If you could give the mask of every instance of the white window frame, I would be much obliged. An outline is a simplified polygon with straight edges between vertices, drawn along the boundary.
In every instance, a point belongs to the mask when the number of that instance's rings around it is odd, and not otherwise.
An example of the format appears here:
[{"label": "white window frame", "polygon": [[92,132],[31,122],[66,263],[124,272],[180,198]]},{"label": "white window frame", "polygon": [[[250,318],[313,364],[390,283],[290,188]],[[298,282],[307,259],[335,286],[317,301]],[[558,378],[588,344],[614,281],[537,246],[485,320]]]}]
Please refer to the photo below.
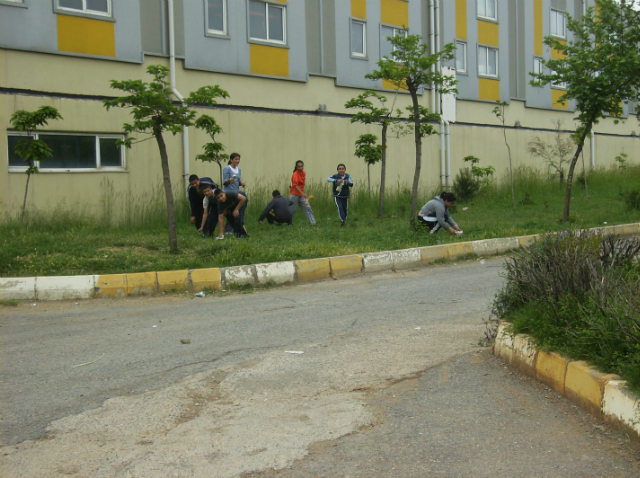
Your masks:
[{"label": "white window frame", "polygon": [[25,3],[24,5],[24,0],[0,0],[0,5],[17,6],[22,7],[26,7]]},{"label": "white window frame", "polygon": [[112,18],[112,12],[113,8],[112,4],[112,0],[107,0],[108,7],[108,11],[107,13],[99,11],[87,9],[86,2],[88,0],[82,0],[83,5],[82,9],[76,9],[65,7],[60,6],[60,0],[55,0],[55,6],[57,12],[66,12],[78,14],[97,16]]},{"label": "white window frame", "polygon": [[[479,77],[482,77],[494,79],[499,79],[499,48],[494,47],[485,45],[478,45],[477,56],[477,72]],[[495,69],[496,73],[495,75],[488,73],[480,73],[480,62],[479,55],[482,48],[487,49],[487,60],[486,69],[488,72],[488,63],[489,55],[488,53],[490,49],[496,52],[495,59],[496,57],[496,64]]]},{"label": "white window frame", "polygon": [[534,56],[533,59],[533,66],[532,73],[542,73],[544,67],[542,62],[543,58],[539,56]]},{"label": "white window frame", "polygon": [[[455,51],[456,69],[456,73],[467,74],[468,70],[467,55],[467,42],[465,41],[455,40],[456,52]],[[459,70],[458,63],[459,55],[462,51],[462,57],[464,68]]]},{"label": "white window frame", "polygon": [[[551,83],[551,89],[566,90],[567,88],[567,83],[565,82],[555,82]],[[555,71],[551,70],[550,73],[552,74],[556,73]]]},{"label": "white window frame", "polygon": [[[266,39],[252,37],[251,34],[249,12],[249,0],[247,0],[247,17],[248,34],[250,42],[275,44],[280,45],[287,45],[287,4],[277,4],[267,1],[255,0],[265,4],[265,21]],[[268,16],[269,8],[278,8],[282,10],[282,17],[283,39],[282,41],[269,39],[269,25]]]},{"label": "white window frame", "polygon": [[[549,23],[550,35],[557,38],[566,39],[566,13],[555,9],[550,9],[550,19]],[[560,32],[556,31],[555,33],[552,29],[555,25],[557,31],[558,18],[562,18],[562,31]]]},{"label": "white window frame", "polygon": [[[359,59],[367,59],[367,26],[366,21],[361,19],[351,18],[350,21],[350,43],[351,57]],[[358,52],[354,51],[354,47],[352,42],[353,34],[353,24],[355,23],[362,25],[363,29],[362,41],[363,43],[363,52]]]},{"label": "white window frame", "polygon": [[211,28],[209,24],[208,7],[208,1],[204,0],[205,16],[206,27],[206,31],[209,36],[221,36],[228,37],[228,0],[222,0],[223,6],[223,29],[222,31]]},{"label": "white window frame", "polygon": [[[40,167],[40,162],[35,162],[40,172],[53,173],[63,173],[86,172],[94,171],[99,172],[117,172],[126,171],[125,154],[125,147],[121,144],[120,151],[121,166],[101,166],[100,147],[100,139],[119,139],[124,141],[124,135],[118,134],[104,134],[98,133],[94,134],[82,133],[41,131],[31,135],[38,140],[40,134],[47,136],[84,136],[95,137],[95,144],[96,164],[96,168],[74,168],[70,169],[60,168],[46,168],[46,159],[44,162],[45,168]],[[9,172],[19,172],[23,173],[27,170],[28,166],[25,161],[24,166],[9,166],[9,152],[7,148],[7,164]],[[6,136],[28,137],[27,133],[16,131],[8,131]]]},{"label": "white window frame", "polygon": [[[381,44],[386,41],[389,36],[393,37],[398,36],[401,31],[404,30],[404,35],[406,39],[409,33],[407,29],[393,25],[383,24],[380,25],[380,40]],[[392,29],[392,35],[386,36],[382,35],[382,28],[388,28]],[[392,52],[397,50],[396,45],[392,45]],[[382,54],[380,51],[380,59],[383,59]],[[398,63],[400,62],[395,61]],[[389,58],[392,59],[394,58]]]},{"label": "white window frame", "polygon": [[[477,18],[488,20],[496,22],[498,21],[498,6],[496,0],[476,0],[477,14]],[[495,15],[494,18],[486,15],[487,10],[486,6],[489,2],[493,2]],[[485,5],[484,6],[485,15],[480,14],[481,8],[480,8],[481,4]]]}]

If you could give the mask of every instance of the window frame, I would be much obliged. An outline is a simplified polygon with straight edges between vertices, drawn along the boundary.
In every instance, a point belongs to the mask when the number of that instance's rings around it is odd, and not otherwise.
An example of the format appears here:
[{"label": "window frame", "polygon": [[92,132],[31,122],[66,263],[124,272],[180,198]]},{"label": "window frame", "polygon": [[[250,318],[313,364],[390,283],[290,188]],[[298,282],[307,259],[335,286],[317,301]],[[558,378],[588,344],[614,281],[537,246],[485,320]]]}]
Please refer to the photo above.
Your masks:
[{"label": "window frame", "polygon": [[[477,74],[479,78],[498,79],[500,78],[499,61],[499,48],[493,46],[487,45],[477,44]],[[495,57],[496,59],[496,64],[495,66],[496,74],[492,75],[488,73],[480,73],[480,65],[479,54],[481,48],[487,49],[487,71],[488,69],[488,60],[489,58],[488,51],[493,49],[496,53]]]},{"label": "window frame", "polygon": [[[405,30],[405,39],[409,34],[409,28],[400,27],[396,25],[385,24],[381,23],[379,28],[380,44],[380,59],[384,58],[382,55],[382,42],[388,41],[387,36],[383,36],[382,32],[384,28],[391,28],[394,32],[392,36],[397,36],[400,30]],[[391,52],[396,51],[396,48],[393,44]],[[389,58],[395,61],[392,57]],[[396,63],[400,63],[397,60]]]},{"label": "window frame", "polygon": [[26,3],[27,0],[0,0],[0,5],[12,6],[22,8],[28,8],[27,4]]},{"label": "window frame", "polygon": [[[368,56],[367,47],[367,24],[366,20],[361,19],[353,17],[350,17],[349,29],[350,37],[350,56],[355,59],[367,60]],[[356,23],[363,25],[363,33],[362,37],[363,45],[363,52],[361,53],[354,51],[353,40],[353,24]]]},{"label": "window frame", "polygon": [[60,7],[60,0],[53,0],[54,4],[54,12],[58,14],[62,14],[76,16],[95,18],[103,20],[113,20],[113,0],[107,0],[108,9],[108,13],[92,10],[88,10],[86,7],[86,0],[82,0],[83,6],[82,10],[75,9],[67,7]]},{"label": "window frame", "polygon": [[205,23],[205,36],[211,37],[220,38],[230,39],[229,33],[228,14],[228,0],[222,0],[223,4],[223,31],[216,30],[209,27],[208,0],[203,0],[204,7]]},{"label": "window frame", "polygon": [[[549,25],[549,32],[552,37],[566,40],[567,36],[566,12],[565,12],[551,8],[550,7]],[[555,14],[556,18],[556,22],[555,24],[557,29],[557,17],[561,17],[563,21],[563,30],[562,34],[557,33],[553,33],[551,29],[553,24],[552,19]]]},{"label": "window frame", "polygon": [[[532,73],[540,73],[540,75],[543,71],[544,66],[542,63],[543,57],[534,55],[533,58],[533,66]],[[537,88],[541,88],[543,86],[536,86]],[[538,66],[538,68],[535,67]]]},{"label": "window frame", "polygon": [[459,40],[456,39],[454,44],[457,48],[459,44],[460,45],[464,46],[464,55],[463,59],[464,63],[464,69],[458,69],[458,53],[460,50],[456,48],[455,56],[456,66],[456,74],[463,74],[468,75],[468,63],[467,56],[468,46],[467,41]]},{"label": "window frame", "polygon": [[[251,37],[250,4],[251,0],[246,0],[247,24],[247,32],[248,42],[251,43],[262,44],[270,46],[288,46],[287,9],[287,5],[279,2],[275,2],[271,0],[252,0],[261,3],[265,4],[265,21],[266,39]],[[273,8],[278,8],[282,10],[282,17],[283,39],[282,41],[278,40],[269,40],[269,29],[268,12],[270,7]]]},{"label": "window frame", "polygon": [[[119,139],[123,141],[125,138],[125,134],[99,133],[82,133],[51,131],[39,131],[32,134],[35,139],[39,139],[40,134],[47,136],[70,136],[74,137],[81,136],[95,137],[95,151],[96,167],[92,168],[46,168],[46,160],[44,161],[45,167],[41,167],[39,162],[35,162],[40,172],[49,173],[106,172],[127,172],[126,167],[126,160],[125,149],[123,145],[120,146],[120,166],[101,166],[100,145],[100,139]],[[28,167],[27,162],[22,166],[9,165],[9,147],[7,142],[7,162],[8,172],[15,172],[24,173]],[[11,136],[18,137],[28,137],[29,135],[23,131],[7,130],[7,137]]]},{"label": "window frame", "polygon": [[[497,0],[476,0],[476,15],[478,19],[489,21],[497,23],[498,21],[498,5]],[[480,2],[484,2],[485,6],[485,13],[487,9],[486,8],[487,2],[491,2],[489,1],[493,2],[494,6],[495,17],[490,17],[485,15],[481,15],[479,6]]]}]

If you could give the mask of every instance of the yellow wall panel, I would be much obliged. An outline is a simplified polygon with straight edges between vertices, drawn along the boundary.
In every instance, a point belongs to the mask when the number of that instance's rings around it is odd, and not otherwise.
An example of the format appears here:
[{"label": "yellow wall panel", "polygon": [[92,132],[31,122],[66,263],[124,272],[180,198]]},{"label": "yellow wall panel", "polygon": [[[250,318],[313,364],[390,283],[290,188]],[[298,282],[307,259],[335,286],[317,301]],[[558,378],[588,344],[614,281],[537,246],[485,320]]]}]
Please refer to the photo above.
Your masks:
[{"label": "yellow wall panel", "polygon": [[534,16],[534,55],[539,56],[543,56],[543,9],[542,0],[533,0]]},{"label": "yellow wall panel", "polygon": [[366,19],[366,0],[351,0],[351,16],[357,18]]},{"label": "yellow wall panel", "polygon": [[478,23],[478,43],[486,45],[494,46],[499,47],[499,25],[496,23],[479,20]]},{"label": "yellow wall panel", "polygon": [[491,79],[483,78],[479,78],[479,99],[483,100],[494,101],[500,101],[500,81]]},{"label": "yellow wall panel", "polygon": [[456,38],[463,40],[467,40],[467,0],[456,0]]},{"label": "yellow wall panel", "polygon": [[99,20],[88,18],[58,14],[57,19],[58,49],[60,51],[92,55],[112,57],[116,57],[115,38],[115,26],[114,22]]},{"label": "yellow wall panel", "polygon": [[250,44],[250,63],[251,73],[264,75],[285,77],[289,77],[289,62],[288,49],[257,44]]},{"label": "yellow wall panel", "polygon": [[[566,54],[557,50],[554,48],[552,48],[551,51],[551,58],[554,59],[564,59],[566,58]],[[566,42],[564,41],[560,41],[561,43],[566,44]]]},{"label": "yellow wall panel", "polygon": [[381,22],[385,24],[408,27],[409,23],[408,18],[408,2],[401,0],[381,0]]},{"label": "yellow wall panel", "polygon": [[562,109],[568,109],[568,104],[567,102],[563,103],[560,103],[559,98],[565,94],[565,90],[552,89],[552,106],[553,108]]}]

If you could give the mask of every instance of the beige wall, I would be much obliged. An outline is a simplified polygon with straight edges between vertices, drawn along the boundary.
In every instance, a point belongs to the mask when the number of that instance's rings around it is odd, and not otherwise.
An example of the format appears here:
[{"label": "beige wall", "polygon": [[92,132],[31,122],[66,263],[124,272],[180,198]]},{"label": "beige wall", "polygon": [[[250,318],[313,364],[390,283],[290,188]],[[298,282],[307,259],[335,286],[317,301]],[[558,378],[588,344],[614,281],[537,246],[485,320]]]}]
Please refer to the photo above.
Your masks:
[{"label": "beige wall", "polygon": [[[329,113],[351,113],[343,107],[346,101],[362,91],[356,89],[336,87],[330,78],[311,77],[308,83],[284,81],[182,70],[179,66],[177,73],[177,88],[185,95],[203,85],[216,84],[229,91],[231,97],[220,104],[291,110],[288,114],[255,110],[217,109],[206,111],[215,116],[225,131],[219,138],[229,153],[236,151],[242,155],[243,180],[250,186],[258,182],[286,190],[295,160],[304,160],[309,180],[323,180],[334,172],[338,162],[344,162],[357,182],[364,185],[366,181],[366,167],[363,161],[353,156],[355,140],[363,133],[380,134],[379,127],[353,124],[345,117],[309,114],[324,103]],[[147,57],[146,65],[0,50],[0,87],[15,88],[58,94],[112,96],[117,93],[109,88],[109,79],[140,78],[149,81],[144,69],[150,64],[167,62],[163,59]],[[32,179],[28,202],[41,209],[63,202],[69,205],[93,208],[100,203],[104,179],[111,181],[117,194],[148,195],[161,181],[161,169],[157,145],[153,139],[136,145],[126,152],[126,172],[41,173]],[[20,109],[33,110],[45,104],[57,107],[65,120],[50,123],[47,130],[92,133],[121,133],[122,124],[130,120],[129,111],[116,109],[107,112],[98,99],[61,98],[13,94],[0,94],[0,126],[4,132],[10,129],[10,115]],[[508,166],[508,155],[499,123],[491,112],[495,105],[488,102],[470,102],[458,101],[457,123],[451,126],[451,169],[452,177],[463,165],[462,158],[472,154],[482,159],[481,166],[493,165],[501,176]],[[540,165],[526,153],[527,144],[535,135],[552,142],[553,133],[531,130],[536,128],[553,129],[552,120],[563,119],[565,128],[570,129],[574,123],[572,113],[526,108],[522,102],[513,101],[506,111],[507,126],[513,126],[517,119],[523,128],[506,130],[515,165]],[[414,143],[412,135],[399,139],[389,137],[387,180],[389,184],[411,183],[414,169]],[[26,174],[7,172],[7,134],[0,134],[0,148],[4,162],[0,170],[0,212],[16,214],[22,204]],[[626,151],[630,161],[638,162],[640,155],[640,138],[598,136],[596,142],[596,165],[611,165],[616,154]],[[426,188],[436,187],[440,180],[440,154],[437,136],[424,139],[421,185]],[[194,160],[209,137],[191,127],[189,138],[190,172],[218,178],[218,165],[206,165]],[[172,180],[177,192],[182,189],[182,148],[180,135],[166,137],[168,145]],[[608,119],[595,128],[598,133],[625,135],[640,130],[633,115],[625,124],[615,125]],[[399,94],[395,106],[402,108],[409,103],[407,94]],[[378,181],[380,168],[377,164],[372,169],[372,180]],[[33,67],[35,63],[48,74],[35,75]],[[430,108],[429,93],[420,101]],[[587,145],[584,159],[590,163],[590,149]]]}]

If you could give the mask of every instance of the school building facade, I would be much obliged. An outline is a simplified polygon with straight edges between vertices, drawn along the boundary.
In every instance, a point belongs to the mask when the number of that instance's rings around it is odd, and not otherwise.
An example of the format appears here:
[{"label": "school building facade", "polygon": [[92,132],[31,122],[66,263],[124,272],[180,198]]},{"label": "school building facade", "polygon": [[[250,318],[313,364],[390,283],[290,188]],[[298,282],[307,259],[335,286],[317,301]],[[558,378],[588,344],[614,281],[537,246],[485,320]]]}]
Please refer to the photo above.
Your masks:
[{"label": "school building facade", "polygon": [[[27,204],[42,209],[58,205],[91,208],[100,204],[108,188],[118,197],[147,194],[162,181],[157,143],[145,140],[126,150],[115,145],[123,136],[122,124],[130,121],[129,110],[105,110],[101,100],[121,94],[109,87],[110,80],[138,79],[150,81],[145,68],[156,63],[171,68],[176,95],[186,96],[201,86],[217,84],[231,95],[206,113],[213,115],[225,131],[218,139],[231,151],[242,154],[243,179],[249,187],[257,182],[285,190],[296,159],[305,160],[308,180],[322,180],[334,172],[337,163],[345,162],[351,175],[363,185],[367,166],[354,155],[354,142],[361,133],[380,134],[379,128],[350,123],[351,111],[344,108],[345,102],[369,88],[386,95],[388,104],[400,109],[410,104],[408,95],[383,82],[364,78],[393,49],[386,37],[400,33],[402,27],[419,34],[434,52],[449,42],[457,45],[456,58],[438,67],[457,78],[458,94],[444,96],[428,87],[421,93],[420,103],[445,115],[438,134],[423,140],[422,186],[450,185],[465,156],[473,154],[502,174],[509,164],[501,126],[492,113],[496,100],[507,101],[506,130],[515,165],[543,166],[527,154],[527,143],[536,136],[552,141],[554,120],[562,120],[567,131],[575,128],[573,103],[561,104],[562,86],[532,87],[528,73],[542,67],[539,60],[555,54],[542,44],[548,34],[567,40],[566,15],[580,16],[595,0],[0,0],[0,212],[15,215],[22,205],[26,179],[24,163],[12,152],[20,134],[11,128],[10,117],[16,110],[52,105],[65,119],[51,122],[38,134],[51,146],[55,155],[40,166],[41,173],[32,177]],[[609,165],[621,151],[636,161],[640,154],[634,105],[625,105],[625,122],[616,126],[610,119],[597,124],[595,138],[585,147],[585,159],[594,166]],[[192,128],[167,139],[173,185],[178,193],[191,173],[217,178],[218,167],[194,160],[209,138],[201,131]],[[414,137],[389,138],[387,184],[411,184],[414,166]],[[373,166],[372,177],[377,179],[380,166]]]}]

